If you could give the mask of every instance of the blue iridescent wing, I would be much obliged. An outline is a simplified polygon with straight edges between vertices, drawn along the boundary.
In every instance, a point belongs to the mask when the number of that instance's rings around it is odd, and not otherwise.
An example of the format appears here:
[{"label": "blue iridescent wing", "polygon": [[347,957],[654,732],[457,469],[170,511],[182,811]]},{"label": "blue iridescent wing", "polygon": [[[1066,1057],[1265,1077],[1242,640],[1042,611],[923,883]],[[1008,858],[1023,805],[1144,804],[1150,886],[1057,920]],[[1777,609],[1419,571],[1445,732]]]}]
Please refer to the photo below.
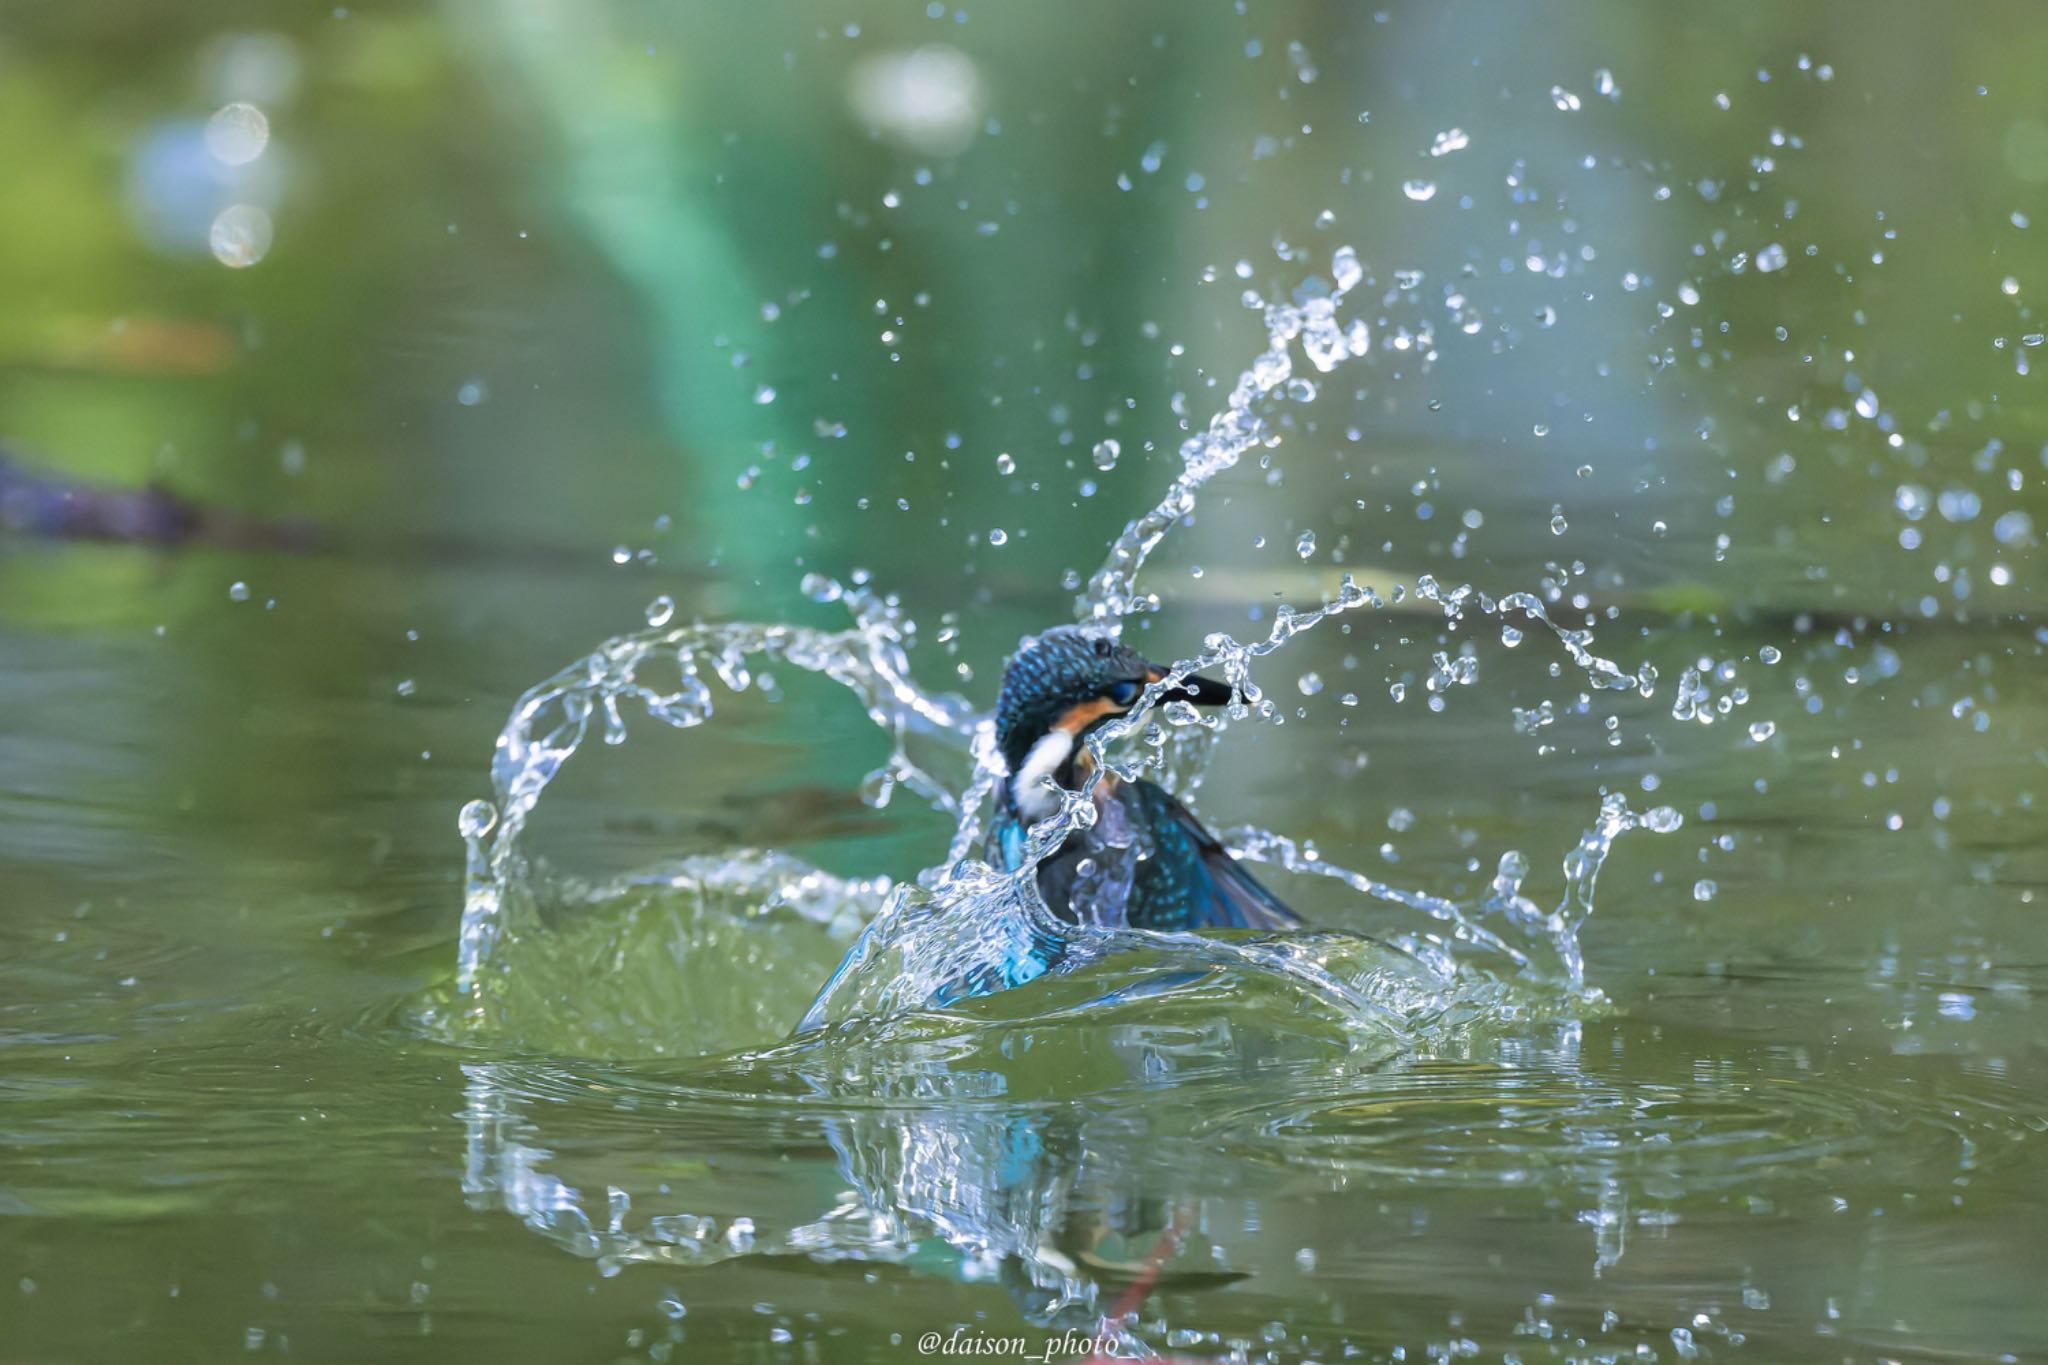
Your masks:
[{"label": "blue iridescent wing", "polygon": [[1008,809],[1005,802],[1005,808],[998,811],[992,822],[987,841],[986,857],[989,863],[1002,871],[1013,872],[1022,866],[1026,856],[1028,843],[1028,830],[1023,821]]},{"label": "blue iridescent wing", "polygon": [[[1059,927],[1032,923],[1020,937],[992,947],[991,955],[935,994],[931,1003],[942,1008],[962,999],[981,996],[1023,985],[1056,965],[1066,956],[1070,941]],[[984,854],[991,866],[1012,873],[1023,865],[1028,851],[1028,826],[1006,805],[994,815]]]},{"label": "blue iridescent wing", "polygon": [[1300,925],[1300,918],[1244,870],[1184,805],[1155,783],[1141,779],[1123,784],[1119,792],[1137,823],[1150,833],[1152,854],[1138,863],[1130,898],[1128,921],[1135,927],[1159,930],[1210,928],[1287,928]]}]

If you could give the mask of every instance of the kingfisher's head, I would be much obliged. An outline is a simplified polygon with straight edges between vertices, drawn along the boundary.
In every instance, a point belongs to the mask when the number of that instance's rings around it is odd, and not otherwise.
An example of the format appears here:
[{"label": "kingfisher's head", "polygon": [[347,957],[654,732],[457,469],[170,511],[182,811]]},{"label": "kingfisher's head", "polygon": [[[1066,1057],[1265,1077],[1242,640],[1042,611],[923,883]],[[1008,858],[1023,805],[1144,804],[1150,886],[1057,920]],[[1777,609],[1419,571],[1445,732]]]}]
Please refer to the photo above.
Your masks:
[{"label": "kingfisher's head", "polygon": [[[1166,676],[1167,672],[1102,631],[1088,627],[1063,625],[1026,640],[1006,670],[995,716],[998,742],[1011,776],[1011,797],[1019,809],[1035,817],[1050,807],[1051,797],[1044,789],[1045,777],[1063,781],[1083,736],[1107,721],[1130,710],[1150,684]],[[1229,685],[1200,677],[1187,677],[1172,694],[1205,706],[1227,703],[1233,694]]]}]

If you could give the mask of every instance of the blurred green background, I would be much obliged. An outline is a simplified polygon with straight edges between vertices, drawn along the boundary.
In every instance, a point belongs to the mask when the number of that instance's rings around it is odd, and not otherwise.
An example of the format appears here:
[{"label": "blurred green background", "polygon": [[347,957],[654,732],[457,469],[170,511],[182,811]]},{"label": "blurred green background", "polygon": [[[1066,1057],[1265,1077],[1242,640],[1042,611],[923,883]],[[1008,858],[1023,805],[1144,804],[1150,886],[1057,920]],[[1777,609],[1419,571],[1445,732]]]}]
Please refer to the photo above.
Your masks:
[{"label": "blurred green background", "polygon": [[[103,1359],[131,1338],[204,1356],[297,1343],[298,1355],[616,1352],[651,1298],[462,1203],[453,1181],[458,1061],[401,1021],[450,968],[460,892],[454,809],[484,791],[491,742],[517,693],[672,597],[682,618],[834,621],[797,590],[803,573],[868,574],[920,623],[919,677],[987,703],[1018,635],[1062,617],[1118,528],[1152,504],[1265,335],[1245,291],[1283,299],[1353,246],[1374,350],[1274,414],[1285,441],[1216,483],[1143,580],[1162,600],[1139,643],[1172,658],[1215,629],[1261,633],[1276,599],[1313,605],[1347,569],[1385,594],[1425,573],[1497,594],[1552,583],[1622,665],[1656,664],[1660,695],[1585,702],[1544,642],[1480,646],[1481,679],[1429,710],[1430,653],[1464,641],[1415,598],[1274,660],[1291,723],[1226,746],[1203,813],[1316,836],[1334,856],[1440,895],[1476,895],[1509,845],[1551,872],[1610,784],[1687,811],[1684,834],[1618,852],[1589,939],[1593,976],[1628,1012],[1633,1064],[1763,1086],[1793,1055],[1881,1092],[1995,1081],[2001,1131],[2041,1132],[2043,946],[2040,780],[2048,733],[2036,599],[2048,460],[2037,300],[2048,287],[2048,27],[2031,4],[1592,5],[637,3],[134,4],[9,0],[0,23],[0,660],[0,972],[0,1319],[24,1359]],[[908,877],[943,849],[945,821],[851,796],[882,745],[841,698],[796,687],[782,708],[739,698],[711,731],[595,759],[552,791],[544,836],[580,871],[748,841],[791,847],[838,871]],[[1844,1233],[1811,1210],[1707,1236],[1698,1258],[1574,1299],[1591,1323],[1610,1300],[1660,1342],[1702,1302],[1743,1302],[1726,1265],[1779,1248],[1775,1359],[1815,1350],[1814,1321],[1867,1350],[2033,1354],[2048,1336],[2020,1291],[2038,1240],[2042,1162],[2032,1147],[1938,1229]],[[1439,1210],[1440,1243],[1280,1290],[1291,1314],[1375,1296],[1383,1353],[1469,1311],[1499,1347],[1581,1209],[1564,1195],[1504,1210],[1491,1188]],[[832,1299],[873,1359],[893,1359],[887,1316],[782,1268],[698,1287],[702,1340],[783,1359],[750,1305]],[[204,511],[173,544],[67,539],[37,513],[159,485]],[[1676,678],[1698,662],[1751,700],[1711,728],[1669,719]],[[891,1280],[903,1326],[964,1309]],[[1873,1201],[1948,1190],[1884,1166]],[[1327,888],[1288,888],[1321,915],[1371,923]],[[1510,717],[1545,698],[1561,718],[1531,738]],[[419,1326],[429,1281],[447,1308],[438,1340]]]}]

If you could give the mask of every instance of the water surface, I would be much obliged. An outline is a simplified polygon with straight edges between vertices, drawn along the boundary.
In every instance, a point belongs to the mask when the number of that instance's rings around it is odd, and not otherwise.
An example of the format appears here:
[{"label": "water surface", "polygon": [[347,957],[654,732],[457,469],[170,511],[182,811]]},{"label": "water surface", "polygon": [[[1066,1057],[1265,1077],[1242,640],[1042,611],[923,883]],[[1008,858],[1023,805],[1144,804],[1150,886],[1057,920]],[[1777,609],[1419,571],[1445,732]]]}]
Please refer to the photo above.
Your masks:
[{"label": "water surface", "polygon": [[[1955,27],[1915,13],[1503,20],[1486,15],[1119,16],[1114,33],[975,11],[685,17],[614,6],[604,27],[450,7],[298,16],[256,37],[208,5],[137,30],[119,6],[24,11],[0,29],[0,87],[37,214],[0,216],[24,304],[0,341],[0,434],[40,465],[321,527],[305,549],[0,542],[0,1327],[21,1358],[906,1360],[926,1331],[1045,1336],[1131,1302],[1128,1344],[1188,1359],[2038,1359],[2048,1347],[2037,1287],[2048,1184],[2041,782],[2048,730],[2035,612],[2043,432],[2028,366],[2041,213],[2026,12]],[[955,820],[900,790],[880,809],[860,794],[891,746],[842,688],[778,667],[779,700],[718,685],[712,723],[589,746],[549,789],[529,832],[540,896],[481,1021],[456,980],[465,870],[456,823],[520,694],[673,598],[676,621],[847,622],[799,586],[813,572],[902,596],[918,684],[986,708],[1017,638],[1056,620],[1265,342],[1243,290],[1281,301],[1354,244],[1372,347],[1269,412],[1278,439],[1219,476],[1141,578],[1163,607],[1126,628],[1157,658],[1192,658],[1210,631],[1264,639],[1281,600],[1313,609],[1351,572],[1387,602],[1323,622],[1253,668],[1277,714],[1232,724],[1195,795],[1209,822],[1278,831],[1400,891],[1478,905],[1512,849],[1545,910],[1606,789],[1684,824],[1615,841],[1582,933],[1586,990],[1470,952],[1455,984],[1332,939],[1323,966],[1391,993],[1392,1016],[1345,1011],[1271,973],[1135,953],[989,1000],[788,1038],[883,892],[944,861]],[[164,189],[215,109],[237,98],[268,108],[276,182],[222,181],[276,222],[265,260],[230,268]],[[917,147],[857,109],[860,62],[943,40],[975,63],[984,102],[966,148]],[[1545,632],[1428,601],[1420,577],[1539,597],[1655,692],[1595,688]],[[757,847],[863,884],[839,914],[805,915],[710,874]],[[1325,878],[1270,874],[1318,927],[1398,938],[1443,926]],[[1704,674],[1711,724],[1672,715],[1688,666]],[[921,736],[916,755],[957,784],[967,759]]]}]

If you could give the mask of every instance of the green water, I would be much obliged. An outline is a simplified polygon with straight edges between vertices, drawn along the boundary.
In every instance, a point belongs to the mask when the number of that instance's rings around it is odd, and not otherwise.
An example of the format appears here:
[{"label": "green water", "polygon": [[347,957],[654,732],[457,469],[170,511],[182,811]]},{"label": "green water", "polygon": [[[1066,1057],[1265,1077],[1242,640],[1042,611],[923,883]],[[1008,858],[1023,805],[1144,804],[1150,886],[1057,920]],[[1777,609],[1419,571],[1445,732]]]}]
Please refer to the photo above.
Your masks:
[{"label": "green water", "polygon": [[[1137,1302],[1136,1337],[1177,1359],[2042,1359],[2041,1228],[2048,1213],[2048,866],[2041,803],[2048,717],[2035,603],[2047,428],[2022,361],[2048,259],[2047,135],[2030,92],[2048,37],[2029,9],[1984,7],[1967,26],[1914,7],[1643,11],[1069,8],[927,15],[922,7],[350,6],[345,13],[27,5],[0,17],[0,440],[44,468],[321,527],[303,552],[0,540],[0,1341],[10,1359],[917,1360],[925,1332],[1056,1338],[1040,1298],[961,1249],[1004,1240],[1060,1257],[1114,1306],[1171,1228],[1179,1245]],[[584,908],[520,944],[518,1012],[481,1033],[443,1030],[463,891],[455,811],[487,790],[492,743],[519,693],[673,596],[680,618],[838,621],[796,579],[864,567],[919,620],[918,677],[988,703],[1017,636],[1071,613],[1065,571],[1090,572],[1263,341],[1239,289],[1284,293],[1347,242],[1366,260],[1376,353],[1285,410],[1282,445],[1220,480],[1142,580],[1165,598],[1141,645],[1168,658],[1332,589],[1337,575],[1532,590],[1576,559],[1604,653],[1663,674],[1656,698],[1594,698],[1554,646],[1407,602],[1305,635],[1264,666],[1287,723],[1236,727],[1199,795],[1206,819],[1282,830],[1397,886],[1476,899],[1512,847],[1546,906],[1604,785],[1684,813],[1682,830],[1617,842],[1583,937],[1594,1003],[1529,988],[1509,1011],[1362,1044],[1255,980],[1222,980],[1193,1007],[1079,1016],[1047,985],[835,1055],[773,1049],[841,955],[844,937],[659,890]],[[715,723],[579,758],[536,817],[537,848],[580,877],[768,844],[847,876],[908,878],[943,854],[951,821],[903,797],[876,811],[855,794],[888,746],[836,688],[788,677],[785,700],[722,699]],[[563,1181],[603,1234],[608,1202],[774,1235],[825,1218],[857,1175],[895,1192],[918,1246],[898,1262],[777,1252],[620,1265],[535,1204]],[[175,213],[183,145],[231,98],[268,109],[276,180],[219,191],[275,220],[266,259],[230,270],[204,244],[214,199]],[[963,149],[917,147],[846,112],[860,59],[940,41],[977,64],[980,103]],[[1751,699],[1709,727],[1670,717],[1678,675],[1700,658],[1733,661]],[[1273,877],[1314,923],[1390,934],[1421,926],[1319,880]],[[1481,672],[1428,709],[1430,654],[1470,637]],[[1902,485],[1978,499],[1905,515]],[[1560,719],[1524,736],[1509,711],[1547,698]],[[1778,241],[1788,265],[1733,270]]]}]

